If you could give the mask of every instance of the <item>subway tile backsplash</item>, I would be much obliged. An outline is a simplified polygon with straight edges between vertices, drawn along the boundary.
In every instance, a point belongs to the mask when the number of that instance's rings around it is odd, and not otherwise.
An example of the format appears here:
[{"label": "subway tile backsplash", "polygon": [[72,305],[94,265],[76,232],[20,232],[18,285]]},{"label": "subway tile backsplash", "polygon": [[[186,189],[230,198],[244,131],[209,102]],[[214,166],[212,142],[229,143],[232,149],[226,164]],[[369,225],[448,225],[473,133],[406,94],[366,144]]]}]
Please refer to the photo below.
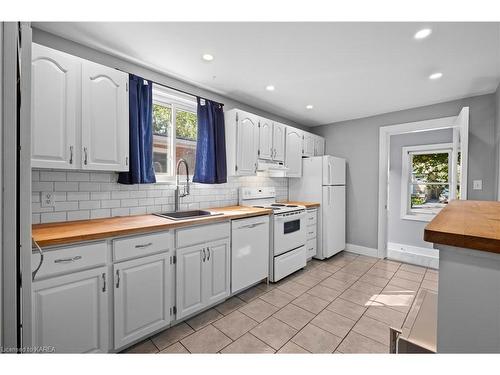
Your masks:
[{"label": "subway tile backsplash", "polygon": [[[113,172],[81,172],[38,169],[32,169],[32,224],[66,221],[91,219],[118,216],[126,216],[174,210],[174,199],[175,185],[164,183],[136,185],[124,185],[116,183],[118,174]],[[224,184],[212,185],[199,184],[195,183],[191,184],[191,194],[180,201],[180,210],[199,209],[234,205],[238,204],[238,188],[242,186],[272,186],[276,188],[277,200],[283,200],[288,199],[288,178],[272,178],[264,176],[249,176],[247,177],[228,177],[228,182]],[[54,192],[54,207],[41,207],[41,192]]]}]

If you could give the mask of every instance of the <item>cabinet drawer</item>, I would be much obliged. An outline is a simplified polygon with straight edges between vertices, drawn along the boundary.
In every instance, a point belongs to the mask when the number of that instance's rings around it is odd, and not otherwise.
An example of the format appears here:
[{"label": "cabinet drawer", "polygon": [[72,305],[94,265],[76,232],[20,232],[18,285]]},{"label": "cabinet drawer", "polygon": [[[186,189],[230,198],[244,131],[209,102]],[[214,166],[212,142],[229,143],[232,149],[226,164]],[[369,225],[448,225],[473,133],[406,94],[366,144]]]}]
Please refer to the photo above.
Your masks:
[{"label": "cabinet drawer", "polygon": [[306,266],[306,250],[304,246],[303,246],[281,255],[274,258],[274,281],[276,282],[294,272]]},{"label": "cabinet drawer", "polygon": [[306,228],[306,239],[309,240],[311,239],[316,238],[317,226],[315,225],[308,225]]},{"label": "cabinet drawer", "polygon": [[197,244],[201,243],[208,242],[219,239],[226,238],[230,236],[230,222],[221,223],[205,225],[180,229],[176,230],[176,248],[180,248]]},{"label": "cabinet drawer", "polygon": [[168,250],[172,248],[172,234],[169,232],[163,232],[159,233],[151,234],[118,239],[113,241],[113,261],[120,261],[133,258],[146,256]]},{"label": "cabinet drawer", "polygon": [[317,240],[318,239],[314,238],[306,241],[306,252],[307,258],[312,258],[310,257],[316,256],[317,244]]},{"label": "cabinet drawer", "polygon": [[316,225],[317,221],[317,210],[315,209],[313,210],[308,210],[306,216],[306,221],[307,225]]},{"label": "cabinet drawer", "polygon": [[[43,262],[36,275],[36,280],[56,275],[65,274],[106,264],[107,254],[107,246],[106,242],[99,242],[90,244],[67,247],[44,251],[44,257]],[[40,264],[40,255],[37,253],[32,253],[32,266],[34,270]]]}]

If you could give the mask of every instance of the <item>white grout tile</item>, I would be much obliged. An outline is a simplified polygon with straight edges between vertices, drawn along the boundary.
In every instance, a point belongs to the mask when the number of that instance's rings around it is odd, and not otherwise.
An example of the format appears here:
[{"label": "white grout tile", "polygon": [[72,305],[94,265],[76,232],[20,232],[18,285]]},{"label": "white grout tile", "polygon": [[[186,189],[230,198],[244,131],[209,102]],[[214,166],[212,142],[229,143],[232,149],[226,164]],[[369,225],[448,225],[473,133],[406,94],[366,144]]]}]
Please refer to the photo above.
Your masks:
[{"label": "white grout tile", "polygon": [[87,210],[81,210],[77,211],[73,211],[67,212],[67,219],[68,221],[81,220],[88,220],[90,217],[90,212]]}]

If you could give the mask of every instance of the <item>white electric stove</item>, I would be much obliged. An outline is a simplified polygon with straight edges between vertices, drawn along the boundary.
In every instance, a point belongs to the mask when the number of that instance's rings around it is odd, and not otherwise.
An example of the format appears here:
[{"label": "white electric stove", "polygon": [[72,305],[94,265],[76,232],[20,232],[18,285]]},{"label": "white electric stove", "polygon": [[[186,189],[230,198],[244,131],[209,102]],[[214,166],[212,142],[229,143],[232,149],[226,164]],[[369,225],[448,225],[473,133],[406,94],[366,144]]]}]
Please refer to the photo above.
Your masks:
[{"label": "white electric stove", "polygon": [[241,187],[239,193],[239,204],[243,206],[266,208],[272,209],[273,213],[271,222],[270,265],[270,271],[269,280],[275,282],[306,266],[306,221],[305,223],[306,209],[304,206],[276,202],[276,193],[274,187]]}]

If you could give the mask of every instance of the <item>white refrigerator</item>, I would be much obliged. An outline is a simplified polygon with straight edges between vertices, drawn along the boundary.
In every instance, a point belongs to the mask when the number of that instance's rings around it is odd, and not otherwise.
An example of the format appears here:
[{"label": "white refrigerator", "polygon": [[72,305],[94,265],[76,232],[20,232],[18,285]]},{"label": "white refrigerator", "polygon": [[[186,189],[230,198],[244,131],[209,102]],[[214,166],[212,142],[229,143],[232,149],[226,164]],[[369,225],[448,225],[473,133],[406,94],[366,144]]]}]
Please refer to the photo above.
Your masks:
[{"label": "white refrigerator", "polygon": [[318,221],[317,250],[315,258],[322,259],[328,258],[345,249],[346,192],[345,187],[346,163],[345,159],[326,155],[302,159],[302,178],[289,178],[289,199],[293,200],[319,202],[320,206],[318,214]]}]

